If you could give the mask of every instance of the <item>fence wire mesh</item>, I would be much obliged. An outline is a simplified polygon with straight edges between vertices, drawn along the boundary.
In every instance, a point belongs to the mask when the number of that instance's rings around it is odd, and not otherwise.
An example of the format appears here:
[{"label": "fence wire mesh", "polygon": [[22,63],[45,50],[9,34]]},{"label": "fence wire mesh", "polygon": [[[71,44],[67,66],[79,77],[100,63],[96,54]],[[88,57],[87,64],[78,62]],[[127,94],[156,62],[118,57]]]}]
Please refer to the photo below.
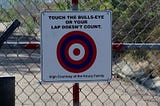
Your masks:
[{"label": "fence wire mesh", "polygon": [[[160,106],[160,56],[159,50],[152,50],[152,46],[148,49],[140,48],[135,50],[119,49],[113,50],[112,72],[113,76],[111,83],[104,82],[90,83],[79,83],[80,97],[80,102],[81,106],[146,106]],[[16,106],[69,106],[73,105],[72,89],[73,83],[40,83],[40,49],[14,49],[11,47],[8,49],[0,49],[0,76],[10,75],[14,75],[16,78],[16,91],[15,100]],[[160,30],[160,0],[91,0],[79,0],[78,7],[79,5],[79,10],[83,10],[87,11],[94,10],[105,10],[109,9],[113,11],[112,30],[113,28],[112,37],[112,42],[115,43],[133,43],[131,44],[139,43],[143,44],[148,43],[159,43],[160,37],[159,38]],[[7,42],[40,42],[40,11],[45,10],[72,10],[72,0],[0,0],[0,31],[2,35],[9,26],[13,20],[17,19],[21,21],[21,26],[17,29],[14,32],[9,38]]]}]

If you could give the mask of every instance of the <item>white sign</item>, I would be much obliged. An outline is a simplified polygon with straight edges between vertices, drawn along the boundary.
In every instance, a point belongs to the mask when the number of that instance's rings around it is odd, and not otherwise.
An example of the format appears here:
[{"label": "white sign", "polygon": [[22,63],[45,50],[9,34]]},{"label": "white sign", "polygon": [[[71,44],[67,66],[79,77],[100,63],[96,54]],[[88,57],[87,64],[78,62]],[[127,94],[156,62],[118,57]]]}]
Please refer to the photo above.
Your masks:
[{"label": "white sign", "polygon": [[91,12],[69,11],[62,12],[52,11],[45,11],[41,13],[41,63],[42,77],[42,81],[57,82],[81,82],[88,81],[86,82],[93,81],[111,81],[111,72],[112,68],[111,59],[112,58],[111,51],[112,44],[111,39],[111,25],[112,27],[111,18],[111,11],[96,11]]}]

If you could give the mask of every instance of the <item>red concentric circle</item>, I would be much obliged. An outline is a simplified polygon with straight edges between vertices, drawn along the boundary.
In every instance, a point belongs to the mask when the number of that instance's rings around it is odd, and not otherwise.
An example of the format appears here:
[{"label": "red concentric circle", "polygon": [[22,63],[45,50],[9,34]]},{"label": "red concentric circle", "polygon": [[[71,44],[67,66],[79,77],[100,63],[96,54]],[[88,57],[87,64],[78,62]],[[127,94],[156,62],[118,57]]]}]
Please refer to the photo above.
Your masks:
[{"label": "red concentric circle", "polygon": [[[66,54],[65,52],[66,57],[70,63],[75,64],[82,64],[85,60],[86,62],[87,56],[88,58],[88,53],[89,51],[87,46],[83,41],[79,40],[75,40],[70,42],[69,42],[67,46],[66,44],[66,50],[65,48]],[[78,60],[77,61],[72,59],[69,54],[69,47],[73,44],[80,44],[84,47],[85,51],[85,54],[82,59]]]},{"label": "red concentric circle", "polygon": [[80,49],[79,48],[75,48],[73,51],[73,52],[75,56],[79,56],[80,54]]},{"label": "red concentric circle", "polygon": [[[57,57],[60,64],[63,68],[70,72],[75,73],[80,73],[86,71],[92,66],[95,61],[97,53],[97,51],[96,46],[94,41],[87,33],[80,31],[73,31],[66,34],[62,37],[58,43],[57,50]],[[73,52],[74,57],[78,56],[83,52],[84,52],[84,54],[81,58],[77,60],[78,59],[73,59],[73,57],[69,54],[69,50],[72,45],[76,45],[75,44],[81,45],[84,49],[84,51],[81,50],[81,49],[75,46],[75,47],[72,52]]]}]

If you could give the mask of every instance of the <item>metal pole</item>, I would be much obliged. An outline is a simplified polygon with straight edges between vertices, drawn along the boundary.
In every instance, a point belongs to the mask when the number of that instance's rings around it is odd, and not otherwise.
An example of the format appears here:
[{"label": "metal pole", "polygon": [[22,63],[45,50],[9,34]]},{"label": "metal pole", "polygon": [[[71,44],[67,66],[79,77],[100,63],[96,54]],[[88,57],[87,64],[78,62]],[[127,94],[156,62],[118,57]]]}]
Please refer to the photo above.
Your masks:
[{"label": "metal pole", "polygon": [[73,106],[80,106],[79,99],[79,83],[75,83],[73,86]]},{"label": "metal pole", "polygon": [[72,0],[72,10],[73,10],[77,11],[78,9],[78,0]]},{"label": "metal pole", "polygon": [[4,76],[0,77],[0,106],[15,106],[15,77],[11,76]]},{"label": "metal pole", "polygon": [[3,44],[13,32],[16,28],[20,26],[20,22],[16,19],[9,27],[0,38],[0,46],[1,48]]},{"label": "metal pole", "polygon": [[[79,83],[75,83],[73,86],[73,106],[80,106],[79,99]],[[78,9],[78,0],[72,0],[72,9],[73,11],[77,11]]]}]

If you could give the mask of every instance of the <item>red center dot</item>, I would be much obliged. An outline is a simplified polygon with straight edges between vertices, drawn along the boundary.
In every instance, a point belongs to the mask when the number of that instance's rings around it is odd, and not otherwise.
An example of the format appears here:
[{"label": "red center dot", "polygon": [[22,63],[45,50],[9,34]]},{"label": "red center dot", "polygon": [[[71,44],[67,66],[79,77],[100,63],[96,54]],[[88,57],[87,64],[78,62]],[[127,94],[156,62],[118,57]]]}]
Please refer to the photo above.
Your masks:
[{"label": "red center dot", "polygon": [[80,54],[80,49],[79,48],[75,48],[73,51],[73,54],[77,56]]}]

